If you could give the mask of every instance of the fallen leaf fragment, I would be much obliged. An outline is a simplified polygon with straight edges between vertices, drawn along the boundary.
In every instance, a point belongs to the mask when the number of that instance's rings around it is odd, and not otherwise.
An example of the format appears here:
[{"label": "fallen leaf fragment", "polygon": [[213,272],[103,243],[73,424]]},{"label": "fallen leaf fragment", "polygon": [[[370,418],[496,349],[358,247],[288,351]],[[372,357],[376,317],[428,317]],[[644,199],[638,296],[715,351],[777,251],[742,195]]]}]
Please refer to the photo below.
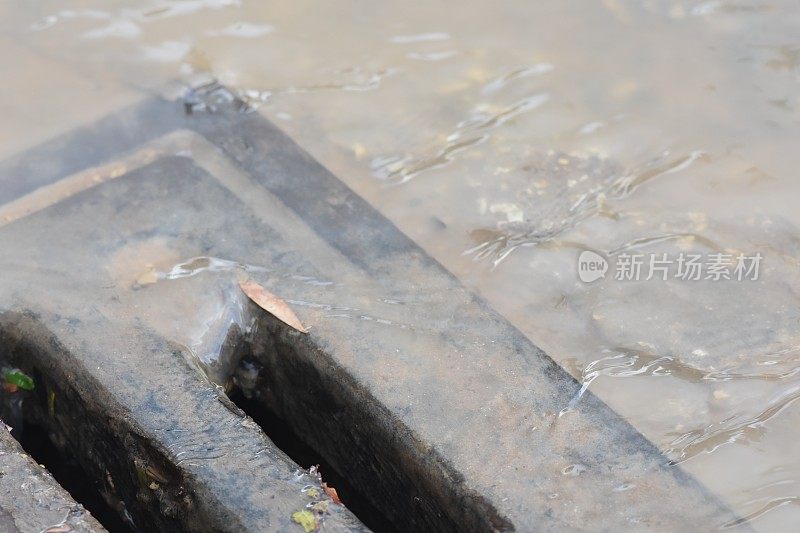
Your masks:
[{"label": "fallen leaf fragment", "polygon": [[311,533],[317,529],[317,519],[311,511],[307,510],[302,510],[296,512],[292,514],[292,520],[302,526],[305,532],[306,533]]},{"label": "fallen leaf fragment", "polygon": [[4,369],[3,374],[3,380],[4,384],[10,386],[9,388],[28,390],[33,390],[35,385],[33,379],[19,369],[13,368],[15,369]]},{"label": "fallen leaf fragment", "polygon": [[240,289],[255,303],[260,307],[294,329],[303,333],[309,333],[299,319],[284,300],[273,294],[259,284],[252,280],[239,281]]},{"label": "fallen leaf fragment", "polygon": [[321,483],[322,487],[325,492],[331,499],[335,504],[341,505],[342,503],[335,488],[331,486],[324,482]]},{"label": "fallen leaf fragment", "polygon": [[60,525],[51,526],[44,530],[44,533],[68,533],[73,531],[73,529],[70,525],[66,524],[58,524]]},{"label": "fallen leaf fragment", "polygon": [[329,507],[330,502],[326,500],[322,500],[324,501],[320,501],[310,504],[310,508],[320,514],[323,514],[327,512]]}]

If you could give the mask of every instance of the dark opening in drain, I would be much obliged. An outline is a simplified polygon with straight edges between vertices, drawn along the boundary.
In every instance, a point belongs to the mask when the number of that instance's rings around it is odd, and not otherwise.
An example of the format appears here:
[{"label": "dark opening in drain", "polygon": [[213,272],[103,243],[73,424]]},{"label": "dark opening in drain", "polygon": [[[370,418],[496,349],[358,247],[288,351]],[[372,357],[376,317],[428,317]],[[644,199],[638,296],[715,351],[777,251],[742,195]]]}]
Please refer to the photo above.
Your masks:
[{"label": "dark opening in drain", "polygon": [[230,394],[230,399],[256,422],[273,442],[278,447],[300,466],[307,469],[317,465],[323,480],[329,485],[335,488],[343,504],[368,527],[378,533],[391,533],[400,531],[391,522],[348,482],[347,477],[338,472],[316,451],[299,437],[284,420],[254,399],[249,399],[236,389]]},{"label": "dark opening in drain", "polygon": [[[38,371],[28,368],[26,373],[13,369],[14,372],[28,379],[32,378],[29,391],[6,383],[0,391],[0,418],[12,428],[11,433],[27,454],[38,464],[43,465],[58,483],[63,488],[111,533],[124,533],[134,531],[121,517],[119,511],[109,503],[110,498],[104,495],[95,477],[81,466],[67,441],[62,442],[59,447],[54,441],[54,432],[46,428],[46,421],[51,418],[44,416],[44,405],[48,405],[47,396],[56,394],[48,387],[46,378]],[[0,364],[3,369],[10,370],[9,366]],[[1,364],[7,357],[0,357]]]},{"label": "dark opening in drain", "polygon": [[[57,481],[105,527],[111,532],[144,531],[176,531],[183,517],[174,512],[166,516],[162,508],[175,509],[183,480],[158,449],[138,433],[124,431],[118,408],[92,377],[81,372],[69,351],[63,349],[36,320],[24,315],[4,315],[19,321],[0,328],[0,367],[16,368],[33,380],[22,390],[0,392],[0,417],[15,430],[11,433],[34,460],[45,466]],[[164,480],[157,491],[148,489],[147,471],[157,471]]]},{"label": "dark opening in drain", "polygon": [[125,533],[135,531],[122,520],[117,511],[110,506],[86,471],[82,469],[74,459],[59,452],[43,427],[24,422],[13,429],[12,434],[34,461],[45,466],[59,484],[70,493],[73,498],[84,506],[110,533]]},{"label": "dark opening in drain", "polygon": [[[428,447],[344,368],[340,366],[309,336],[297,336],[270,316],[264,316],[263,322],[253,329],[258,334],[247,343],[232,380],[239,393],[233,393],[241,408],[261,423],[261,427],[300,465],[320,464],[323,476],[341,491],[348,508],[367,525],[378,531],[488,531],[509,529],[510,525],[487,501],[464,487],[461,476],[433,450]],[[283,443],[279,442],[281,433],[299,436]],[[317,452],[313,458],[303,457],[303,450],[310,448]],[[277,433],[272,426],[276,420],[284,421],[277,426],[286,428]],[[363,498],[353,491],[354,497],[347,498],[352,486]],[[296,446],[296,442],[308,443],[307,447]]]}]

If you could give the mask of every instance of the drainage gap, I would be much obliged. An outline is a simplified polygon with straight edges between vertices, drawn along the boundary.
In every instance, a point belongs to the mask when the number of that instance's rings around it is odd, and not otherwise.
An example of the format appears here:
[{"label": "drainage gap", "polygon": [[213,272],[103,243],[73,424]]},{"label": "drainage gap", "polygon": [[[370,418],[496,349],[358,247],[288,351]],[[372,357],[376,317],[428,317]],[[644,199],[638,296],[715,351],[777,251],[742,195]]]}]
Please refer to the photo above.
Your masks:
[{"label": "drainage gap", "polygon": [[[0,327],[0,367],[19,368],[24,374],[33,378],[32,390],[0,391],[0,417],[15,430],[11,433],[36,462],[45,465],[57,481],[82,504],[110,531],[180,531],[185,518],[185,511],[180,507],[184,482],[178,469],[168,461],[163,452],[140,434],[125,427],[118,408],[109,394],[72,359],[73,355],[62,347],[49,332],[33,320],[23,317],[20,321],[24,327]],[[152,482],[150,472],[158,472],[158,484]]]},{"label": "drainage gap", "polygon": [[127,533],[135,531],[122,520],[117,510],[111,507],[96,485],[90,481],[89,474],[71,457],[61,453],[55,446],[47,432],[43,427],[28,423],[23,420],[21,424],[13,428],[11,434],[16,439],[35,462],[44,466],[58,483],[78,502],[82,504],[92,515],[99,522],[111,533]]},{"label": "drainage gap", "polygon": [[288,424],[262,403],[252,397],[248,398],[240,389],[236,389],[229,394],[230,399],[259,425],[272,442],[301,467],[307,469],[317,466],[324,482],[335,489],[343,504],[368,527],[377,533],[394,533],[400,531],[351,484],[346,477],[335,470],[319,453],[300,438]]},{"label": "drainage gap", "polygon": [[[462,476],[438,454],[418,438],[395,416],[315,343],[312,336],[298,336],[273,318],[266,315],[254,330],[256,334],[248,343],[248,349],[231,379],[240,397],[248,398],[240,405],[255,418],[259,412],[273,413],[272,418],[260,425],[271,436],[270,425],[275,419],[282,420],[316,455],[312,461],[324,464],[323,473],[327,475],[346,474],[338,477],[344,493],[352,486],[354,493],[363,495],[380,517],[386,517],[382,523],[370,524],[369,514],[359,515],[360,498],[355,498],[353,512],[378,531],[387,523],[399,530],[426,531],[487,531],[508,530],[512,527],[483,497],[465,486]],[[309,464],[298,455],[296,462]]]},{"label": "drainage gap", "polygon": [[[135,530],[131,524],[125,522],[120,514],[121,510],[108,493],[101,488],[92,474],[83,468],[76,459],[77,451],[71,447],[71,442],[56,428],[53,411],[56,393],[42,374],[36,370],[28,369],[21,371],[15,369],[14,373],[27,378],[32,376],[31,390],[25,390],[7,382],[4,383],[0,395],[0,419],[12,428],[11,434],[19,443],[25,452],[37,463],[44,466],[53,477],[72,497],[75,501],[81,504],[111,533],[128,533]],[[48,424],[42,404],[42,400],[47,404],[52,425]],[[2,363],[7,357],[0,357],[0,364],[3,368],[3,374],[11,368]]]}]

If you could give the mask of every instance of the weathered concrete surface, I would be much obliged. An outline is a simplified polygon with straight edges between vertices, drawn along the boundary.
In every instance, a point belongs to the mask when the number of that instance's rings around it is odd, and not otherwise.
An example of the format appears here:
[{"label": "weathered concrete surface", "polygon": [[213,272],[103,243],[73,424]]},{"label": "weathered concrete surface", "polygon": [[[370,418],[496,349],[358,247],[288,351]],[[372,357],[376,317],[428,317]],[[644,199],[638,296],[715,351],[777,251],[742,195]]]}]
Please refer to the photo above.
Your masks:
[{"label": "weathered concrete surface", "polygon": [[77,533],[104,532],[104,528],[54,480],[48,472],[29,457],[12,437],[4,425],[0,424],[0,532],[38,532],[55,533],[73,531]]},{"label": "weathered concrete surface", "polygon": [[[231,383],[276,410],[399,526],[424,530],[583,529],[651,528],[661,530],[709,528],[735,519],[723,504],[678,468],[669,466],[659,450],[589,392],[568,410],[580,387],[566,372],[346,187],[257,114],[226,106],[187,115],[182,105],[155,99],[0,165],[0,269],[7,274],[0,281],[0,338],[14,363],[44,376],[45,387],[77,412],[88,414],[91,422],[76,426],[73,412],[60,425],[64,434],[80,442],[78,427],[97,434],[79,446],[82,455],[109,470],[120,497],[133,518],[153,528],[272,530],[291,527],[290,514],[307,502],[291,463],[191,367],[196,365],[220,383]],[[236,287],[237,277],[250,276],[290,302],[312,333],[296,333],[248,303]],[[155,465],[166,481],[157,496],[148,493],[135,478],[142,465]],[[336,507],[324,517],[327,527],[359,527],[354,519]],[[123,446],[104,449],[102,443],[115,436]]]}]

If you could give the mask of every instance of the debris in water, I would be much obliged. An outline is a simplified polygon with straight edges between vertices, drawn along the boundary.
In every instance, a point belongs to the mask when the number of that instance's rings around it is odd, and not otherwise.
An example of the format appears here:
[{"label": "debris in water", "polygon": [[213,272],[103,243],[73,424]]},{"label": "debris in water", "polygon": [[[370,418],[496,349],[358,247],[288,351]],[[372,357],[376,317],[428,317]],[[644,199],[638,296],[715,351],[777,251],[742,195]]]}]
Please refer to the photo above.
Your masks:
[{"label": "debris in water", "polygon": [[321,485],[326,494],[330,497],[333,502],[339,505],[342,505],[342,503],[335,488],[331,486],[324,482],[322,482]]},{"label": "debris in water", "polygon": [[720,401],[727,399],[731,396],[725,391],[721,389],[716,389],[718,390],[714,390],[713,395],[714,399]]},{"label": "debris in water", "polygon": [[292,514],[292,520],[302,526],[306,533],[311,533],[316,530],[318,525],[317,520],[313,513],[308,510],[302,510],[296,512]]},{"label": "debris in water", "polygon": [[153,284],[158,281],[158,274],[156,270],[154,265],[150,264],[145,265],[146,271],[136,281],[137,286],[143,286]]},{"label": "debris in water", "polygon": [[19,389],[28,390],[33,390],[35,385],[33,379],[19,369],[13,368],[15,369],[3,369],[3,380],[4,388],[9,392],[15,392]]},{"label": "debris in water", "polygon": [[328,511],[330,502],[326,500],[322,500],[309,505],[309,508],[313,510],[322,515]]},{"label": "debris in water", "polygon": [[240,288],[247,296],[260,307],[294,329],[303,333],[308,333],[307,329],[303,326],[299,319],[284,300],[268,291],[259,284],[252,280],[239,281]]},{"label": "debris in water", "polygon": [[55,392],[51,390],[48,393],[48,414],[52,419],[55,415]]}]

